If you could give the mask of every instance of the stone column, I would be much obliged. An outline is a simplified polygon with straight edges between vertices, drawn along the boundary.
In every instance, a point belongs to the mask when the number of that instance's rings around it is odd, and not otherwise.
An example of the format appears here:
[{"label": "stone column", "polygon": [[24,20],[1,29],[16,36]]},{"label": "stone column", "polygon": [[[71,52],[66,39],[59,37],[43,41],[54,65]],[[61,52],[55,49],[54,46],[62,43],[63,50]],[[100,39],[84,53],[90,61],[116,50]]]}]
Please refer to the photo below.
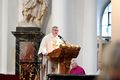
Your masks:
[{"label": "stone column", "polygon": [[96,34],[97,28],[97,0],[84,0],[84,16],[83,31],[83,40],[82,44],[83,43],[82,48],[83,50],[82,55],[83,59],[82,57],[83,61],[83,66],[86,72],[86,74],[95,74],[97,69],[97,32]]},{"label": "stone column", "polygon": [[67,6],[66,1],[68,0],[52,0],[52,24],[53,26],[57,26],[60,27],[60,34],[65,37],[65,34],[66,30],[65,32],[66,28],[66,13],[67,15],[66,8]]},{"label": "stone column", "polygon": [[0,57],[1,61],[0,59],[1,63],[1,65],[0,70],[1,68],[0,72],[3,73],[7,73],[7,32],[8,28],[7,30],[8,26],[8,0],[2,0],[2,12],[1,10],[2,14],[2,24],[1,28],[2,26],[1,31],[1,47],[2,45],[1,49],[1,53],[0,51],[1,57],[0,55],[1,59]]}]

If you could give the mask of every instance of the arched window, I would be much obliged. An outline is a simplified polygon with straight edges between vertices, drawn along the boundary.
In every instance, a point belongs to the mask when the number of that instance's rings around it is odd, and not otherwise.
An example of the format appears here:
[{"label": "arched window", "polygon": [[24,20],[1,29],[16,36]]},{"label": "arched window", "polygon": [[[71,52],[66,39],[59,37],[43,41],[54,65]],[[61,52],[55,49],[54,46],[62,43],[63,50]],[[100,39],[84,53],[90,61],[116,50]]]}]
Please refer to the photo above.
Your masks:
[{"label": "arched window", "polygon": [[109,4],[106,8],[103,14],[102,23],[102,35],[103,39],[109,39],[111,36],[111,3],[109,3]]}]

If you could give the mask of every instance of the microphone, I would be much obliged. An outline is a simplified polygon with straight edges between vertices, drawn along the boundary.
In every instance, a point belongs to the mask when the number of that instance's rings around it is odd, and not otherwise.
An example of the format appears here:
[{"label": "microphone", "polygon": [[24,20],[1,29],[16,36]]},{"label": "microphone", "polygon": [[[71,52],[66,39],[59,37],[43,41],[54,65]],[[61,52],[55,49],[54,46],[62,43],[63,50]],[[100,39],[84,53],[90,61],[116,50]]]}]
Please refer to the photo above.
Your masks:
[{"label": "microphone", "polygon": [[59,38],[62,39],[63,39],[62,36],[58,35]]},{"label": "microphone", "polygon": [[58,35],[58,36],[66,45],[66,42],[63,38],[62,36]]}]

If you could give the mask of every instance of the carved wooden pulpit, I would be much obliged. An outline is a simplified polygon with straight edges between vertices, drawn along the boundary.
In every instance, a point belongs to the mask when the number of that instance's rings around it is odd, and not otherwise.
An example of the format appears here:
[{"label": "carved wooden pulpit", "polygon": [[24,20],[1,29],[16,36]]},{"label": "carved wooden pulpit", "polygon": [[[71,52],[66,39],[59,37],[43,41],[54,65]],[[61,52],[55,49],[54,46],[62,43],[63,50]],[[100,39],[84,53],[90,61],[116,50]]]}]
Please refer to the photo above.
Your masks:
[{"label": "carved wooden pulpit", "polygon": [[49,61],[50,60],[52,62],[56,61],[58,65],[57,68],[58,72],[56,73],[63,74],[68,74],[70,67],[71,60],[72,58],[76,58],[78,55],[81,48],[79,47],[81,46],[69,44],[63,44],[61,45],[60,46],[60,47],[56,49],[49,53],[48,53],[47,57]]}]

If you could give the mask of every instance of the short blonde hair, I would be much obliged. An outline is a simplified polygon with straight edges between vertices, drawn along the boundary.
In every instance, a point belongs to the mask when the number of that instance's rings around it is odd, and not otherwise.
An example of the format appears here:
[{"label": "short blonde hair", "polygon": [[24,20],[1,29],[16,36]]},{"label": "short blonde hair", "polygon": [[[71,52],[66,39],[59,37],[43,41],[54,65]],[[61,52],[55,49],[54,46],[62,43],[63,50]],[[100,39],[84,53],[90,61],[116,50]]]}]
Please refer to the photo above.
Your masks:
[{"label": "short blonde hair", "polygon": [[115,71],[119,71],[120,69],[120,41],[117,42],[113,42],[108,45],[105,49],[103,53],[102,60],[102,65],[103,63],[102,69],[100,74],[101,75],[97,77],[97,80],[107,80],[105,79],[112,77],[107,75],[110,75],[110,71],[112,70]]},{"label": "short blonde hair", "polygon": [[112,43],[107,46],[103,54],[103,57],[102,61],[104,66],[109,69],[119,69],[120,71],[120,41],[118,42]]}]

